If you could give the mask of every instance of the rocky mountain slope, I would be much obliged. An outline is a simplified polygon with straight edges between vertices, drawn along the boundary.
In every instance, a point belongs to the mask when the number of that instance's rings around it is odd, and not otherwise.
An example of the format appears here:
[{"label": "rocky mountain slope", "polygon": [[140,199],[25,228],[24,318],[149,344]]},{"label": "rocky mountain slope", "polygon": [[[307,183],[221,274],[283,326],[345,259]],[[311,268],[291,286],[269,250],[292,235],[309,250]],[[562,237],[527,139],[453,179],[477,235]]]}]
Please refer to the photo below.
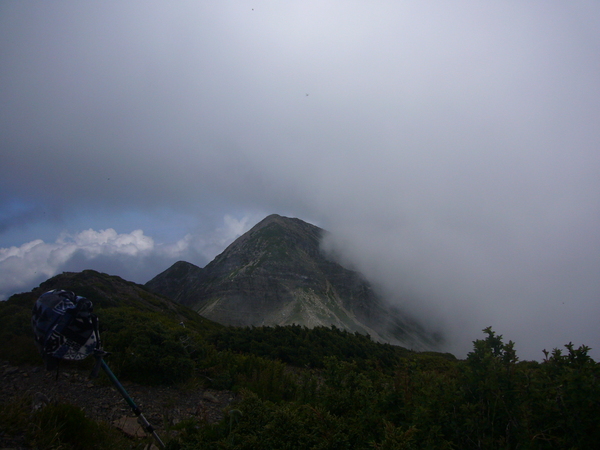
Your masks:
[{"label": "rocky mountain slope", "polygon": [[358,273],[344,268],[321,251],[320,243],[324,230],[300,220],[271,214],[238,239],[204,268],[182,261],[178,262],[145,284],[147,288],[170,298],[197,311],[200,315],[220,323],[238,326],[247,326],[300,324],[309,327],[333,325],[341,329],[371,335],[374,339],[420,350],[437,348],[437,341],[415,321],[385,303],[368,282]]}]

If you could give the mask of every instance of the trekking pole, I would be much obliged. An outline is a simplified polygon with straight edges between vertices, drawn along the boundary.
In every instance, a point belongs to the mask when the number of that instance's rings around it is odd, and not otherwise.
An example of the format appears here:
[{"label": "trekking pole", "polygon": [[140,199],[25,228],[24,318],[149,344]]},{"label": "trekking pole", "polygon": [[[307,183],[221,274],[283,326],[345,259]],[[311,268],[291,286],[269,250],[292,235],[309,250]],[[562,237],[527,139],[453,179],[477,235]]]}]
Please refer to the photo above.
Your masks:
[{"label": "trekking pole", "polygon": [[82,360],[93,353],[96,361],[89,378],[95,378],[102,368],[134,412],[145,431],[152,434],[162,450],[165,446],[153,427],[147,420],[102,358],[109,354],[103,350],[99,333],[99,322],[97,316],[92,313],[93,307],[92,302],[84,297],[76,296],[73,292],[55,289],[42,294],[37,300],[32,311],[32,317],[31,322],[36,344],[46,364],[47,369],[56,366],[58,375],[58,364],[60,360]]},{"label": "trekking pole", "polygon": [[152,434],[161,449],[165,450],[165,445],[157,434],[155,429],[148,421],[122,385],[102,358],[103,354],[98,352],[97,351],[96,357],[99,361],[101,367],[104,371],[136,415],[138,417],[138,421],[145,431]]}]

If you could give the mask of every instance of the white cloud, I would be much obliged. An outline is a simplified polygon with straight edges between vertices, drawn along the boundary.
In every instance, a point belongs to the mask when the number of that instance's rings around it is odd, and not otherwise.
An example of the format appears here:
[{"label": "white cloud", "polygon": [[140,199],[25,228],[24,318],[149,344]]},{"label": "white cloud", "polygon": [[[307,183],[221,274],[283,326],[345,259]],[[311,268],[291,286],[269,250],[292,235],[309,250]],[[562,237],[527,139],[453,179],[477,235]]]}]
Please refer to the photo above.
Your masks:
[{"label": "white cloud", "polygon": [[154,250],[154,241],[150,236],[145,236],[143,230],[135,230],[129,234],[118,234],[114,229],[110,228],[105,230],[97,231],[90,229],[81,232],[73,236],[64,233],[57,241],[57,243],[66,245],[73,244],[80,250],[85,252],[86,256],[91,257],[102,254],[122,254],[134,256]]},{"label": "white cloud", "polygon": [[76,234],[62,233],[54,243],[47,243],[39,239],[24,244],[18,247],[0,248],[0,299],[4,299],[17,290],[30,288],[35,283],[59,273],[72,258],[78,253],[84,260],[91,261],[100,256],[119,256],[138,257],[149,254],[154,248],[154,242],[152,238],[144,235],[143,230],[136,230],[128,234],[119,234],[113,229],[109,229],[97,231],[89,229]]},{"label": "white cloud", "polygon": [[30,289],[42,281],[63,271],[78,271],[90,268],[115,274],[132,281],[145,282],[177,260],[182,259],[199,264],[209,261],[234,240],[246,231],[256,220],[248,215],[240,219],[227,214],[223,219],[223,225],[206,234],[188,234],[183,238],[174,243],[156,244],[153,238],[144,234],[140,228],[129,233],[119,233],[112,228],[97,231],[90,228],[75,234],[63,233],[52,243],[47,243],[40,239],[25,243],[18,247],[0,248],[0,301],[18,291]]},{"label": "white cloud", "polygon": [[165,254],[174,258],[181,257],[187,253],[196,253],[202,256],[206,261],[210,261],[236,239],[250,229],[252,225],[258,222],[264,216],[252,215],[246,215],[239,220],[228,214],[223,217],[223,226],[217,228],[212,232],[204,234],[187,234],[185,237],[174,244],[162,246],[161,251]]}]

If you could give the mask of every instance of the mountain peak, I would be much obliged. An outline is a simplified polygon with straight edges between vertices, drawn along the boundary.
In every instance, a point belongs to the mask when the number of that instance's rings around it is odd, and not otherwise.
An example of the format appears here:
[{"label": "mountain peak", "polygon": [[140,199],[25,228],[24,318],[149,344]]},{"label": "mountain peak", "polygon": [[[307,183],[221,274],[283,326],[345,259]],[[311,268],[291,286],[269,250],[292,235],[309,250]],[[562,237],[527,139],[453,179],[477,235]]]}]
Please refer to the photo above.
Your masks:
[{"label": "mountain peak", "polygon": [[302,235],[309,234],[313,235],[320,234],[324,231],[316,226],[308,223],[297,218],[291,218],[275,214],[271,214],[251,228],[245,235],[252,236],[264,229],[265,228],[270,228],[274,230],[278,229],[287,234]]},{"label": "mountain peak", "polygon": [[233,270],[237,267],[246,267],[251,264],[255,269],[264,265],[270,266],[280,263],[282,259],[292,261],[299,257],[305,260],[307,255],[316,256],[320,251],[320,242],[323,232],[320,228],[296,218],[290,218],[272,214],[261,221],[233,242],[205,268],[209,270],[222,264],[226,265],[226,270]]},{"label": "mountain peak", "polygon": [[282,223],[286,221],[287,220],[291,220],[290,218],[276,214],[272,214],[266,217],[254,226],[253,228],[259,228],[263,226],[267,225],[273,222],[277,222]]},{"label": "mountain peak", "polygon": [[435,343],[416,322],[392,309],[378,296],[368,281],[358,273],[347,269],[329,258],[321,251],[320,242],[325,230],[301,220],[271,214],[237,239],[203,269],[180,261],[147,283],[147,287],[192,308],[202,315],[220,323],[238,326],[279,325],[298,324],[310,327],[334,325],[339,328],[370,335],[377,340],[399,344],[416,349],[434,349]]}]

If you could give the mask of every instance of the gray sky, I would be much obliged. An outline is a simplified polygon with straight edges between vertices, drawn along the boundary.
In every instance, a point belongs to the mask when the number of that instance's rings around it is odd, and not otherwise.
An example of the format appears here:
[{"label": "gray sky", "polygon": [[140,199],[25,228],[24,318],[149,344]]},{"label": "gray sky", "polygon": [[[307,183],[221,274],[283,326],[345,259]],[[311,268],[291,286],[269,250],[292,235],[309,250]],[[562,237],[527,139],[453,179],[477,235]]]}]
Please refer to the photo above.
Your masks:
[{"label": "gray sky", "polygon": [[93,268],[143,283],[181,258],[203,266],[231,242],[270,212],[301,218],[331,231],[327,246],[374,281],[394,301],[449,338],[447,349],[463,357],[487,325],[514,342],[521,359],[540,359],[542,350],[573,343],[591,345],[595,359],[600,358],[600,234],[600,3],[551,1],[508,2],[290,1],[148,2],[1,2],[0,12],[0,298],[31,288],[57,272]]}]

